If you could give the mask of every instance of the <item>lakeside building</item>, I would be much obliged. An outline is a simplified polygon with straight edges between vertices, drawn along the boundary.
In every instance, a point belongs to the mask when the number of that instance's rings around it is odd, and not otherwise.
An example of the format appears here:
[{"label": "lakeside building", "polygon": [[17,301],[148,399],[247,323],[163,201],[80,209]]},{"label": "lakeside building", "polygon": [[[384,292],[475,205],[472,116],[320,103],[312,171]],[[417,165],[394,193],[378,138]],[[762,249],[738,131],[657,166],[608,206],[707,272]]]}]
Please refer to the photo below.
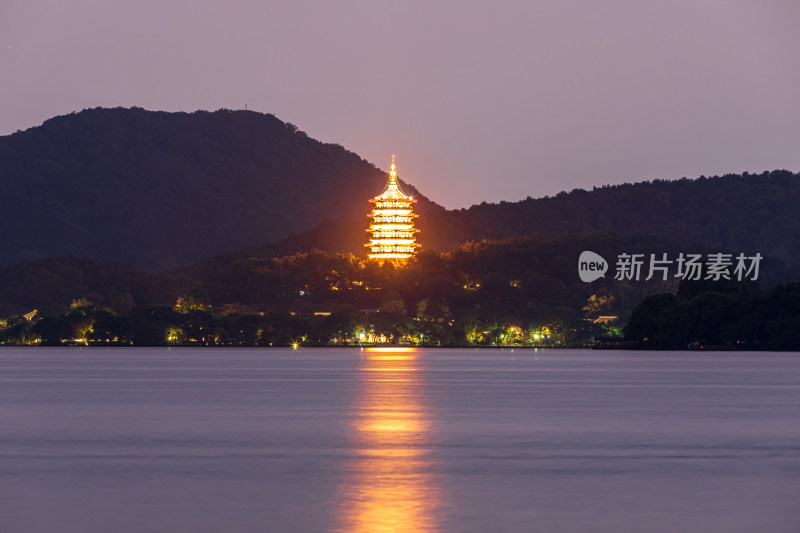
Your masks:
[{"label": "lakeside building", "polygon": [[369,241],[365,246],[369,249],[367,258],[377,260],[392,260],[399,264],[413,257],[420,245],[416,241],[416,235],[419,231],[415,226],[415,219],[419,216],[413,213],[413,204],[417,202],[413,197],[406,195],[400,187],[397,177],[396,168],[393,154],[388,181],[383,192],[379,195],[369,200],[373,207],[369,215],[371,221],[367,231],[370,235]]}]

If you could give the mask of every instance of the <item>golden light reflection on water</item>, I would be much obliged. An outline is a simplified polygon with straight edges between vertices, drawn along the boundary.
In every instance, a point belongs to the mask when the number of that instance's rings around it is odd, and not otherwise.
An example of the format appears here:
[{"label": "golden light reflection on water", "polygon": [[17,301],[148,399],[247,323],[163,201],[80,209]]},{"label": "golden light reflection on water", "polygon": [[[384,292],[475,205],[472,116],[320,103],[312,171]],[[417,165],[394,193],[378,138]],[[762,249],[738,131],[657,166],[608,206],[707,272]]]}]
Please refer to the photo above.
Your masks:
[{"label": "golden light reflection on water", "polygon": [[339,495],[339,531],[349,533],[376,532],[418,533],[439,531],[435,517],[440,506],[440,498],[431,470],[431,462],[427,459],[430,422],[422,394],[422,386],[418,355],[413,349],[397,349],[368,350],[363,360],[360,375],[360,390],[353,423],[353,440],[358,456],[350,466],[347,479]]}]

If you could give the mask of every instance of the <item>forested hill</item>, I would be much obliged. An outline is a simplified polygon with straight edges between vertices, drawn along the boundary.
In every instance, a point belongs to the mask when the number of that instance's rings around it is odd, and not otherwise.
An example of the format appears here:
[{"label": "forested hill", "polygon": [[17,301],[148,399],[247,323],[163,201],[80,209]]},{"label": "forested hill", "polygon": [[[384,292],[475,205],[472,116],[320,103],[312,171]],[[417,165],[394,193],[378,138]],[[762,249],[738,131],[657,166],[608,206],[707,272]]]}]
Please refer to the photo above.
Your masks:
[{"label": "forested hill", "polygon": [[428,237],[433,248],[450,248],[468,239],[494,239],[522,233],[535,232],[544,235],[602,233],[654,233],[687,245],[702,243],[730,250],[744,249],[800,259],[800,175],[783,169],[759,174],[732,174],[707,178],[651,181],[558,193],[555,197],[531,198],[516,203],[482,204],[463,210],[449,212],[443,217],[429,217],[431,226]]},{"label": "forested hill", "polygon": [[[342,146],[321,143],[274,116],[245,111],[174,113],[98,108],[51,119],[34,128],[0,138],[0,266],[25,258],[70,255],[129,263],[152,270],[169,270],[215,255],[214,262],[253,256],[278,256],[318,249],[331,252],[351,252],[363,257],[368,199],[381,191],[387,175]],[[745,251],[800,267],[800,175],[785,170],[764,173],[637,183],[560,193],[554,197],[480,205],[448,212],[405,184],[418,200],[420,240],[424,248],[448,252],[467,242],[534,234],[544,239],[566,234],[656,235],[690,251],[693,246],[733,253]]]},{"label": "forested hill", "polygon": [[[167,269],[219,253],[275,241],[328,220],[364,220],[368,198],[381,192],[387,177],[381,170],[340,146],[318,142],[290,124],[269,115],[245,111],[227,111],[183,113],[152,112],[141,109],[96,109],[50,119],[40,126],[0,138],[0,264],[12,263],[24,258],[73,254],[95,259],[128,262],[150,269]],[[418,200],[421,213],[442,210],[410,186],[404,185]]]},{"label": "forested hill", "polygon": [[[787,171],[779,171],[671,181],[660,180],[595,188],[589,191],[578,189],[551,197],[493,204],[484,203],[465,209],[424,215],[418,220],[421,230],[419,239],[424,248],[442,251],[451,250],[468,241],[492,240],[530,234],[551,238],[562,234],[583,235],[594,233],[627,236],[637,234],[658,236],[666,239],[688,252],[697,249],[734,253],[742,252],[761,253],[764,257],[800,268],[800,175]],[[249,255],[285,254],[315,248],[327,251],[363,253],[364,223],[342,224],[324,224],[274,245],[248,251]]]}]

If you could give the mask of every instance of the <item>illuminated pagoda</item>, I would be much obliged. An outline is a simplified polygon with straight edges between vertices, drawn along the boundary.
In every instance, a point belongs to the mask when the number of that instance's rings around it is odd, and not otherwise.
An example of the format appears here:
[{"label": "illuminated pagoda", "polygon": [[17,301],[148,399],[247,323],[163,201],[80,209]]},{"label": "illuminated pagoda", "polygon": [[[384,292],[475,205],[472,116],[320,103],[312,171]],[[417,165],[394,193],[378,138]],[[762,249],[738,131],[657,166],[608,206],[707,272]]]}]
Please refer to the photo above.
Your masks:
[{"label": "illuminated pagoda", "polygon": [[397,264],[414,256],[419,245],[416,241],[416,234],[419,230],[415,227],[414,220],[419,215],[413,214],[413,204],[417,201],[401,191],[397,177],[393,154],[387,185],[382,193],[369,201],[373,204],[373,209],[369,215],[371,222],[367,231],[370,235],[370,241],[366,245],[369,249],[368,258],[379,260],[394,260]]}]

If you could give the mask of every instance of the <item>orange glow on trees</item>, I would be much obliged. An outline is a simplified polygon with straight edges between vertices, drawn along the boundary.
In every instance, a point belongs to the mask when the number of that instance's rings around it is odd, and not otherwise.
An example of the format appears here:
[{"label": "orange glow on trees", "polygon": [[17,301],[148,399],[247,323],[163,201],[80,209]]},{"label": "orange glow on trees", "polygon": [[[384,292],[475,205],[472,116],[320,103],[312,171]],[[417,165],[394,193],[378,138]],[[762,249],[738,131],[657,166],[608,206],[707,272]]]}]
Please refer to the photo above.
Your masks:
[{"label": "orange glow on trees", "polygon": [[415,219],[419,216],[413,213],[413,204],[417,201],[404,193],[399,187],[393,155],[387,185],[382,193],[369,201],[373,204],[373,208],[369,216],[372,222],[367,230],[370,234],[370,241],[365,245],[369,248],[368,259],[404,261],[414,256],[419,245],[416,241],[416,235],[419,230],[415,226]]}]

